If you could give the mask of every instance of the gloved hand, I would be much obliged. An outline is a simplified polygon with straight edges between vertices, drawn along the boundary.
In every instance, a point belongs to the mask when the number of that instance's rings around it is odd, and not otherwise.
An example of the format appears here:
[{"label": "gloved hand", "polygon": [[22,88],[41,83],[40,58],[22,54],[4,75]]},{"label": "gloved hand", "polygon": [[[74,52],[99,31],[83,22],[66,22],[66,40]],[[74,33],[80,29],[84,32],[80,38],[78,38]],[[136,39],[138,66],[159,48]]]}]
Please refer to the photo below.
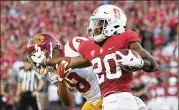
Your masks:
[{"label": "gloved hand", "polygon": [[128,66],[132,68],[138,68],[139,69],[143,67],[144,63],[143,59],[140,57],[137,58],[132,52],[130,49],[128,55],[124,55],[119,51],[114,52],[122,58],[116,61],[118,62],[120,66]]},{"label": "gloved hand", "polygon": [[58,79],[61,81],[64,79],[71,69],[72,68],[67,68],[68,66],[68,62],[64,60],[58,65],[57,66],[56,70],[58,77]]}]

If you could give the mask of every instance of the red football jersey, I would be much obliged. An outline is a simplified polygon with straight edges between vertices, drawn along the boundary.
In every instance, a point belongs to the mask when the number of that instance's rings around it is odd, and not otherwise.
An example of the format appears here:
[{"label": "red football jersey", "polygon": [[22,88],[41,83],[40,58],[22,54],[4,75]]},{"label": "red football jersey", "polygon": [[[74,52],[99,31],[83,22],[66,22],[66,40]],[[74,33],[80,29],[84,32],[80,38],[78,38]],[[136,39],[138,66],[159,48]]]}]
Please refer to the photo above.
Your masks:
[{"label": "red football jersey", "polygon": [[130,43],[135,42],[139,42],[140,40],[138,34],[132,31],[127,31],[119,35],[113,36],[107,39],[103,45],[101,47],[91,40],[85,41],[79,45],[79,53],[89,60],[93,64],[94,74],[95,72],[97,77],[100,85],[102,96],[103,97],[109,93],[114,92],[131,92],[131,83],[133,78],[133,74],[124,70],[122,70],[118,64],[116,63],[118,57],[116,56],[115,51],[118,51],[122,49],[128,49],[130,45]]}]

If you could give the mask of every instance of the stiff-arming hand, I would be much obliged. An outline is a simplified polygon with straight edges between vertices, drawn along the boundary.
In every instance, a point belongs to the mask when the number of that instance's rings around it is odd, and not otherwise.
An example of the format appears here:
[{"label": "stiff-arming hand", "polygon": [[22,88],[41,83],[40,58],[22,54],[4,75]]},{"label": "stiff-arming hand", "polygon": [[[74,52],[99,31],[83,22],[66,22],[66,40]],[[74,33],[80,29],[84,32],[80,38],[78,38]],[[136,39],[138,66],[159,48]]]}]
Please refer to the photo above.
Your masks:
[{"label": "stiff-arming hand", "polygon": [[69,72],[71,69],[72,68],[67,68],[68,66],[68,61],[67,63],[64,59],[57,67],[56,69],[58,77],[58,78],[61,82],[66,76],[68,72],[69,74]]}]

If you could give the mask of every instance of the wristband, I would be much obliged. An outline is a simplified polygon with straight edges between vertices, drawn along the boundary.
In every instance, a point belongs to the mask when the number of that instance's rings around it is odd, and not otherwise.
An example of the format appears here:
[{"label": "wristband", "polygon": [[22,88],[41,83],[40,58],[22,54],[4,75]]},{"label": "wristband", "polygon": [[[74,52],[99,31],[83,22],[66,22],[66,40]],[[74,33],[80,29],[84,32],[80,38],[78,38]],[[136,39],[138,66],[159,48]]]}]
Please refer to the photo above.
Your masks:
[{"label": "wristband", "polygon": [[158,69],[158,67],[157,62],[156,62],[151,58],[147,58],[145,59],[151,62],[151,66],[150,66],[149,70],[153,71],[157,71]]}]

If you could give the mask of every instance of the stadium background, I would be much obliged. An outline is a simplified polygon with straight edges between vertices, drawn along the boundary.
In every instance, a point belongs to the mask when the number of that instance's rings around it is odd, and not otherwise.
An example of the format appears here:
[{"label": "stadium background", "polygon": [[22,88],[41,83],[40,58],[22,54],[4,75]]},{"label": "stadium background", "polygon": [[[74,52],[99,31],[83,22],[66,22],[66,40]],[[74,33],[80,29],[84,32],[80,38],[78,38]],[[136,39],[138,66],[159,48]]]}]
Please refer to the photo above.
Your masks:
[{"label": "stadium background", "polygon": [[[153,55],[154,59],[158,61],[160,68],[159,72],[147,73],[141,71],[135,73],[135,77],[132,86],[135,91],[138,86],[137,92],[133,93],[143,98],[141,99],[146,103],[153,98],[148,96],[150,86],[155,83],[155,84],[160,86],[164,85],[168,83],[168,79],[173,76],[177,78],[178,68],[178,48],[177,44],[178,40],[178,5],[177,1],[161,1],[120,1],[75,1],[28,1],[1,1],[1,56],[0,60],[1,68],[1,72],[0,76],[1,82],[1,93],[3,89],[5,94],[1,94],[6,98],[5,103],[6,103],[14,108],[16,104],[14,100],[15,92],[16,92],[18,68],[21,65],[23,65],[22,61],[24,57],[26,45],[28,40],[34,35],[41,32],[46,32],[50,33],[55,36],[63,44],[70,39],[76,36],[82,36],[86,37],[86,28],[88,25],[88,19],[91,14],[96,7],[102,4],[109,3],[113,4],[122,8],[126,14],[128,19],[127,24],[127,28],[136,31],[140,35],[142,46]],[[47,89],[51,86],[46,78],[44,78],[45,84],[43,89],[40,94],[43,108],[47,108],[49,104],[48,99],[48,94]],[[75,102],[78,105],[82,104],[85,100],[77,93],[73,91],[71,92],[74,94]],[[5,89],[2,88],[4,84]],[[56,92],[54,90],[54,95]],[[61,107],[63,105],[58,105]]]}]

